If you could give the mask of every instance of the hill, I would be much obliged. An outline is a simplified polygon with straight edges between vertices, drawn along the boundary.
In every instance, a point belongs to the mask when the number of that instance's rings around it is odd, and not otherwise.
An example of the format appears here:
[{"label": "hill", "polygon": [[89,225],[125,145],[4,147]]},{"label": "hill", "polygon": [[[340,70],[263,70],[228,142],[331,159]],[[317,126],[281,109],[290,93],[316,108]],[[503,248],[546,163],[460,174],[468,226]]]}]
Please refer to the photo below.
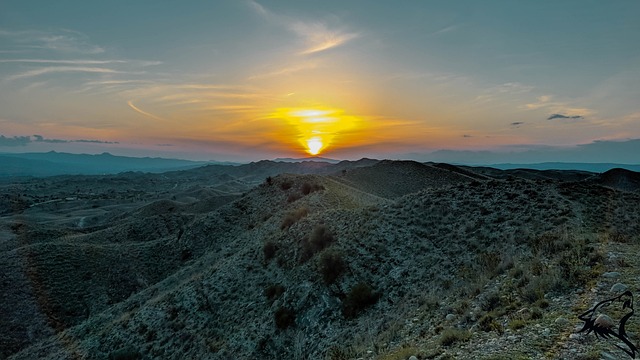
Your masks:
[{"label": "hill", "polygon": [[[4,189],[20,197],[0,219],[0,312],[7,315],[1,318],[0,356],[15,359],[100,359],[127,356],[153,359],[192,358],[252,358],[405,359],[412,355],[420,359],[537,358],[567,359],[619,355],[620,349],[591,335],[573,333],[580,324],[576,317],[596,302],[612,296],[612,287],[635,289],[640,285],[638,252],[640,227],[640,193],[598,183],[595,178],[574,179],[574,174],[532,179],[529,172],[504,173],[494,170],[405,162],[368,161],[322,164],[262,162],[238,166],[213,166],[161,174],[130,174],[32,179],[10,184]],[[35,196],[63,197],[62,201],[48,202]],[[627,331],[637,333],[640,327],[630,322]],[[83,198],[92,190],[95,198]]]}]

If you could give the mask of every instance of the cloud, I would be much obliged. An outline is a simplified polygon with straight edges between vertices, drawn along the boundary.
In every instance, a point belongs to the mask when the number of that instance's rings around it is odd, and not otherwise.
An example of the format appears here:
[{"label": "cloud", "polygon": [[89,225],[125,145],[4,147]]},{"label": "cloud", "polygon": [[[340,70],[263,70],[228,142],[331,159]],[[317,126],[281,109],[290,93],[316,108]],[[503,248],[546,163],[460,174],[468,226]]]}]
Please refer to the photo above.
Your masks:
[{"label": "cloud", "polygon": [[30,141],[31,141],[29,136],[23,136],[5,137],[4,135],[0,135],[0,147],[26,146]]},{"label": "cloud", "polygon": [[521,121],[516,121],[518,122],[512,122],[510,125],[514,127],[519,127],[525,123]]},{"label": "cloud", "polygon": [[41,143],[84,143],[107,144],[120,144],[116,141],[107,141],[88,139],[67,140],[61,139],[54,139],[46,138],[40,135],[6,137],[0,134],[0,147],[17,146],[25,146],[30,143],[36,142]]},{"label": "cloud", "polygon": [[547,120],[560,119],[583,119],[584,117],[580,115],[576,115],[570,116],[559,114],[551,114],[547,119]]},{"label": "cloud", "polygon": [[474,136],[467,134],[463,134],[462,137],[465,138],[470,138]]},{"label": "cloud", "polygon": [[338,27],[330,27],[327,23],[320,21],[300,21],[280,14],[274,13],[255,1],[249,1],[248,3],[251,9],[266,20],[279,26],[285,27],[304,40],[305,44],[305,49],[300,52],[301,55],[307,55],[325,51],[334,48],[341,46],[354,39],[359,37],[360,33],[350,32]]},{"label": "cloud", "polygon": [[128,101],[127,103],[131,109],[132,108],[135,111],[141,114],[152,118],[157,120],[161,120],[164,121],[164,119],[155,115],[142,110],[135,106],[132,101]]},{"label": "cloud", "polygon": [[14,43],[18,48],[41,49],[49,50],[58,53],[100,54],[105,52],[104,48],[93,44],[89,41],[89,37],[82,33],[66,29],[47,32],[35,30],[18,31],[0,30],[0,37],[5,38]]},{"label": "cloud", "polygon": [[553,96],[549,95],[544,95],[537,98],[537,102],[525,104],[524,108],[528,110],[533,110],[544,109],[548,110],[551,115],[547,118],[549,120],[561,118],[568,119],[579,119],[594,114],[594,110],[587,108],[574,107],[569,103],[565,101],[552,101]]},{"label": "cloud", "polygon": [[30,70],[22,73],[10,76],[5,79],[8,81],[13,81],[19,79],[33,77],[46,74],[55,73],[74,72],[97,73],[108,74],[123,73],[123,72],[107,68],[95,67],[83,67],[61,66],[56,67],[45,67],[43,68]]},{"label": "cloud", "polygon": [[301,71],[313,69],[317,68],[317,63],[313,62],[311,63],[302,64],[300,65],[287,67],[276,70],[262,74],[254,75],[248,78],[248,80],[254,80],[274,77],[286,75],[290,75]]},{"label": "cloud", "polygon": [[360,34],[347,32],[340,30],[330,30],[326,24],[319,22],[312,23],[302,22],[297,22],[289,26],[299,36],[305,39],[307,48],[300,53],[306,55],[316,53],[328,50],[332,48],[339,47],[352,40],[360,36],[358,35]]}]

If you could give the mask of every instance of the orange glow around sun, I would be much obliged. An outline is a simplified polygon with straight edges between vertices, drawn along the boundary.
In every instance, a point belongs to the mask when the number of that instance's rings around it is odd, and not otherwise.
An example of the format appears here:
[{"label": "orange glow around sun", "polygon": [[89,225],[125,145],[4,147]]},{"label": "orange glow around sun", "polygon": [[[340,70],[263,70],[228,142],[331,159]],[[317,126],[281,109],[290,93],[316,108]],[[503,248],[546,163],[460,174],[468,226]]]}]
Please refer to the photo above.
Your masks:
[{"label": "orange glow around sun", "polygon": [[359,120],[353,116],[345,115],[343,110],[328,108],[281,108],[276,111],[274,117],[286,120],[289,125],[293,126],[297,134],[297,142],[309,155],[316,156],[324,152],[331,146],[335,146],[339,136],[343,132],[354,129],[358,124]]}]

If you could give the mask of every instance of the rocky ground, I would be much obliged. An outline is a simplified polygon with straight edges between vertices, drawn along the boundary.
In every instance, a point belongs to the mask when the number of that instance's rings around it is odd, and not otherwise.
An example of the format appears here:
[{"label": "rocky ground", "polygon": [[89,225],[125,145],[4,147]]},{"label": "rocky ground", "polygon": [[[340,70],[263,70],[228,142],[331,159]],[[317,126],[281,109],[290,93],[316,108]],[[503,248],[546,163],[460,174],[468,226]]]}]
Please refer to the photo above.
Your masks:
[{"label": "rocky ground", "polygon": [[[527,172],[526,176],[432,164],[369,161],[358,165],[336,164],[333,170],[313,164],[314,175],[271,175],[265,162],[252,165],[252,170],[265,176],[249,190],[234,194],[224,193],[223,185],[258,182],[248,169],[225,174],[218,168],[199,171],[219,180],[188,184],[193,172],[166,175],[176,184],[159,199],[145,198],[121,210],[82,217],[79,208],[69,212],[76,222],[85,217],[86,227],[61,226],[45,211],[38,212],[38,221],[25,221],[31,208],[3,217],[0,306],[4,314],[1,356],[15,359],[192,358],[227,359],[409,359],[604,359],[626,357],[613,340],[597,340],[593,334],[576,333],[583,323],[576,317],[599,301],[612,297],[625,288],[637,293],[640,279],[637,255],[640,244],[640,194],[626,172],[602,177],[593,174],[541,173]],[[633,316],[626,326],[633,342],[637,344],[638,320]],[[31,194],[20,195],[28,202]]]}]

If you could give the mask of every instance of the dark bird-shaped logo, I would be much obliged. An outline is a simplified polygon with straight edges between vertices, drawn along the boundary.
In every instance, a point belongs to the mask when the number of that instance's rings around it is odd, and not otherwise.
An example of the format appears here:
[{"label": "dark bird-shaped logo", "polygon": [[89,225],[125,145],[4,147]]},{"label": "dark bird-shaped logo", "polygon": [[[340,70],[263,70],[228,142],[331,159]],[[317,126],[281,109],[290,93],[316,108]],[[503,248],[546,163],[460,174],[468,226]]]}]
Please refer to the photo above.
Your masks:
[{"label": "dark bird-shaped logo", "polygon": [[[613,298],[599,302],[591,309],[578,316],[579,319],[585,322],[584,326],[579,332],[587,331],[587,335],[593,331],[597,338],[609,338],[614,337],[625,343],[628,349],[616,344],[614,345],[629,355],[632,359],[636,359],[636,353],[638,350],[634,344],[628,338],[625,329],[625,324],[634,313],[633,302],[633,296],[630,290],[623,293]],[[607,307],[616,302],[622,302],[622,311],[629,309],[629,312],[622,317],[616,329],[616,323],[608,315],[601,313],[601,309]]]}]

